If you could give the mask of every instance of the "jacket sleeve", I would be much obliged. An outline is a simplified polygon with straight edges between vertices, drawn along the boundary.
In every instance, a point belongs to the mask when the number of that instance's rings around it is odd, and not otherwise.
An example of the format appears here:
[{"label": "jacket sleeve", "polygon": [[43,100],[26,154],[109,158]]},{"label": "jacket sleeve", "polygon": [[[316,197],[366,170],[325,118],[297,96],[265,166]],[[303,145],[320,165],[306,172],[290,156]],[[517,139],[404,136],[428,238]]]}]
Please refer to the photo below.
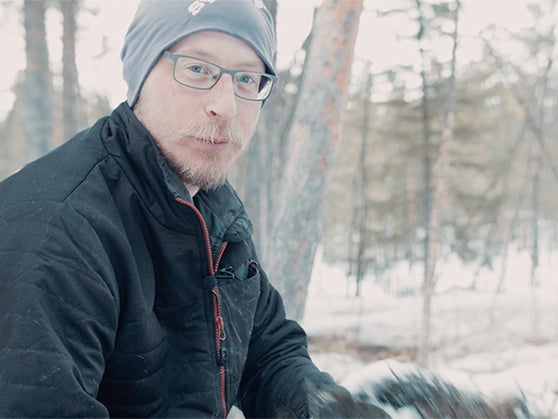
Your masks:
[{"label": "jacket sleeve", "polygon": [[95,233],[86,221],[75,212],[61,210],[60,204],[30,203],[0,211],[0,364],[0,417],[109,417],[106,408],[95,399],[103,375],[105,358],[111,352],[118,314],[113,291],[103,279],[103,266],[110,266]]},{"label": "jacket sleeve", "polygon": [[253,332],[251,337],[248,357],[241,385],[240,405],[245,417],[308,417],[307,394],[310,389],[348,393],[345,389],[337,385],[329,374],[320,371],[311,360],[308,352],[306,334],[299,324],[286,318],[283,303],[279,294],[268,281],[264,272],[260,269],[262,278],[260,300],[258,304]]}]

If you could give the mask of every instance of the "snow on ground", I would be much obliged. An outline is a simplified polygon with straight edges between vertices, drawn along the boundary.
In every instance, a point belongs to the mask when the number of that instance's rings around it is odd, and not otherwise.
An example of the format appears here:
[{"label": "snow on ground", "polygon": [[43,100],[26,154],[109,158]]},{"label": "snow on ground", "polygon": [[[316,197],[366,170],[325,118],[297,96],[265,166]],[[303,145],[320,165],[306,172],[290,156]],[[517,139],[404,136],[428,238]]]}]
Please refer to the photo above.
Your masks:
[{"label": "snow on ground", "polygon": [[[447,261],[439,266],[436,294],[432,304],[431,354],[429,360],[430,368],[457,383],[470,382],[479,389],[491,394],[520,390],[524,393],[533,412],[539,417],[558,418],[558,283],[555,272],[558,268],[558,254],[543,257],[538,272],[539,286],[532,287],[530,281],[530,262],[527,254],[518,252],[511,255],[504,284],[504,292],[495,293],[501,269],[476,271],[455,261]],[[402,266],[385,273],[379,278],[368,278],[362,283],[360,297],[354,297],[354,279],[348,278],[345,267],[326,265],[318,255],[309,289],[305,315],[302,323],[310,337],[338,337],[372,347],[409,348],[416,346],[421,326],[422,297],[407,292],[421,282],[421,266],[412,269]],[[366,364],[354,355],[346,353],[333,353],[320,350],[312,352],[312,357],[318,366],[331,374],[339,381],[358,371],[366,371]],[[475,290],[468,288],[476,278]]]}]

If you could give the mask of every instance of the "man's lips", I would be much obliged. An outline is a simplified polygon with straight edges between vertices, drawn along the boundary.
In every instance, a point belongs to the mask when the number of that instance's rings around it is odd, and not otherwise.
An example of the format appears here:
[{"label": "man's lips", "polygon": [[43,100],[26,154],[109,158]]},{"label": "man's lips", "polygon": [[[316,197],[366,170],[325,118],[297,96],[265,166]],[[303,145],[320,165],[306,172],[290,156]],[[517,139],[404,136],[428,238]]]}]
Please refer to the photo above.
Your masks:
[{"label": "man's lips", "polygon": [[223,138],[208,139],[206,138],[194,137],[195,140],[201,143],[212,144],[218,144],[216,145],[223,144],[227,144],[231,141],[229,139]]},{"label": "man's lips", "polygon": [[224,139],[217,139],[209,142],[212,144],[216,144],[217,145],[224,144],[228,144],[229,142],[228,140]]},{"label": "man's lips", "polygon": [[219,139],[209,140],[205,139],[197,138],[197,142],[200,147],[206,150],[208,150],[213,152],[217,152],[226,148],[230,143],[230,141],[226,139]]}]

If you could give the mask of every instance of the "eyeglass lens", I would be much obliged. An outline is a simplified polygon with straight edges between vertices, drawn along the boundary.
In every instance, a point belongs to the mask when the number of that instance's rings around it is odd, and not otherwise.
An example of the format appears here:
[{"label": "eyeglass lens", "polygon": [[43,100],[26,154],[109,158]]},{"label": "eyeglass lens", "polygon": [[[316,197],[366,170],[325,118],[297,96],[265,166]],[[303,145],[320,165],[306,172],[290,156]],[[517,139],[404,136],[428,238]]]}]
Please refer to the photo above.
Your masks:
[{"label": "eyeglass lens", "polygon": [[186,86],[198,89],[210,89],[217,83],[223,73],[227,73],[232,76],[236,95],[242,98],[250,100],[263,100],[268,97],[273,85],[273,77],[267,74],[257,72],[228,70],[209,62],[185,56],[172,55],[175,63],[174,74],[175,80]]}]

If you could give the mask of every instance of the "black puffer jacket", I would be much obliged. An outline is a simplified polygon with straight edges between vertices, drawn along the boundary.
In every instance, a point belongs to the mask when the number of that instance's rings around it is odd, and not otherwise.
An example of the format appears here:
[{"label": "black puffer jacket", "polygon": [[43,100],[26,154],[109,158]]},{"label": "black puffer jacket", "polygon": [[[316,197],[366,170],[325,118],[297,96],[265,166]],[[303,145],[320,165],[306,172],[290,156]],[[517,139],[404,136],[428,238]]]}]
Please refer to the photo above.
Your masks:
[{"label": "black puffer jacket", "polygon": [[257,262],[251,239],[251,225],[237,196],[228,184],[213,192],[199,191],[193,203],[183,185],[167,166],[157,146],[126,104],[121,104],[113,114],[0,184],[0,417],[24,416],[58,417],[149,416],[180,417],[224,416],[236,401],[248,416],[275,416],[278,408],[291,413],[304,408],[303,382],[308,379],[320,387],[334,386],[331,377],[318,371],[308,357],[305,334],[296,323],[286,320],[282,302]]}]

